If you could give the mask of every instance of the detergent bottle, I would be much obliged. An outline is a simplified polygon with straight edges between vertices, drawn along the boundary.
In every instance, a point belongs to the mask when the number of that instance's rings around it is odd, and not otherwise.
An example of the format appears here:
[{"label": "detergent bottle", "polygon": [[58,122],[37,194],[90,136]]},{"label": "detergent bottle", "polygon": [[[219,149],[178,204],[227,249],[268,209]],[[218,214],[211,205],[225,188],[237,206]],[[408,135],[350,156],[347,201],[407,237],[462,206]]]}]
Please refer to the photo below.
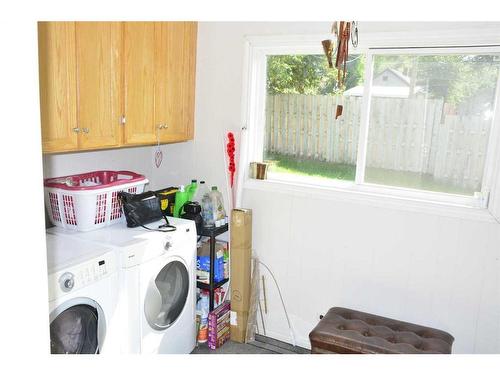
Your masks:
[{"label": "detergent bottle", "polygon": [[196,179],[192,179],[190,184],[186,186],[186,191],[188,195],[188,201],[193,201],[193,200],[198,189],[198,184]]},{"label": "detergent bottle", "polygon": [[179,190],[177,192],[175,196],[175,200],[174,217],[180,217],[184,211],[183,207],[185,203],[192,200],[196,192],[198,187],[197,180],[192,180],[191,183],[186,186],[183,185],[179,186]]}]

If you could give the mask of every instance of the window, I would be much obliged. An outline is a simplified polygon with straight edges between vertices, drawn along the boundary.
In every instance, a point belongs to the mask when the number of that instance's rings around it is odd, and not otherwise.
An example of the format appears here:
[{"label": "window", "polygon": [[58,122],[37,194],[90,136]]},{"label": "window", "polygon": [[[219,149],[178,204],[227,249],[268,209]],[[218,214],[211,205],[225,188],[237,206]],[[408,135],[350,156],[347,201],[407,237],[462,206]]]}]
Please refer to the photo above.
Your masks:
[{"label": "window", "polygon": [[[485,161],[493,115],[500,62],[500,54],[458,54],[448,51],[441,53],[430,51],[426,53],[390,53],[373,55],[373,75],[370,93],[370,113],[368,123],[368,138],[364,181],[369,183],[464,195],[473,195],[482,190]],[[388,75],[389,85],[380,85],[379,75]]]},{"label": "window", "polygon": [[[337,71],[329,68],[324,55],[269,55],[267,59],[265,126],[263,158],[269,165],[268,174],[274,178],[316,181],[331,179],[354,181],[355,175],[363,87],[364,71],[364,55],[351,55],[348,63],[349,71],[344,88],[337,87]],[[340,117],[335,119],[336,105],[344,105],[346,112]]]},{"label": "window", "polygon": [[[489,191],[494,180],[493,161],[497,159],[498,129],[495,110],[498,99],[498,86],[500,67],[500,47],[433,47],[391,48],[389,39],[384,40],[385,45],[375,48],[365,45],[350,53],[347,65],[348,71],[344,87],[337,87],[337,71],[328,67],[319,43],[311,38],[308,42],[300,41],[295,45],[289,41],[281,45],[276,41],[267,45],[260,39],[251,52],[247,119],[250,131],[248,161],[265,161],[268,165],[268,180],[302,185],[340,188],[348,191],[473,207],[487,207]],[[340,105],[343,113],[336,117]]]}]

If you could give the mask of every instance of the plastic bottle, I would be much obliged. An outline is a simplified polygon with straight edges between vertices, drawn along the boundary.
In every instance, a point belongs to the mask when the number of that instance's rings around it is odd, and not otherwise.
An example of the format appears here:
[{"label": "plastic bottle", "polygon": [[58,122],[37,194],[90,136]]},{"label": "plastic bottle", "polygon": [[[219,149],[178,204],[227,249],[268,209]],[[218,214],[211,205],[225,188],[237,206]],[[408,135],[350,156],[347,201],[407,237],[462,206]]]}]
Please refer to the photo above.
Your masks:
[{"label": "plastic bottle", "polygon": [[206,188],[205,181],[201,180],[199,183],[198,187],[195,194],[193,198],[193,201],[197,202],[201,205],[203,195],[208,192],[207,191]]},{"label": "plastic bottle", "polygon": [[180,212],[182,207],[188,200],[188,194],[185,190],[185,189],[184,185],[179,185],[179,189],[176,193],[175,198],[174,217],[180,217],[181,212]]},{"label": "plastic bottle", "polygon": [[200,291],[200,299],[197,304],[197,312],[200,316],[200,325],[197,339],[199,343],[204,343],[208,341],[208,324],[209,302],[209,294],[205,291]]},{"label": "plastic bottle", "polygon": [[198,188],[197,180],[192,180],[191,183],[185,186],[184,185],[180,185],[179,189],[175,196],[175,200],[174,217],[180,217],[183,212],[183,205],[187,202],[192,200]]},{"label": "plastic bottle", "polygon": [[198,189],[198,184],[196,179],[192,179],[190,184],[186,186],[186,189],[185,189],[188,194],[187,199],[188,197],[188,201],[193,201],[193,199]]},{"label": "plastic bottle", "polygon": [[202,213],[203,223],[204,227],[211,227],[215,226],[214,213],[214,207],[212,199],[209,193],[207,191],[203,196],[201,201]]},{"label": "plastic bottle", "polygon": [[210,197],[212,201],[214,214],[214,218],[215,224],[217,227],[225,224],[225,220],[226,214],[224,207],[223,197],[221,193],[217,190],[217,186],[212,186],[211,192],[210,193]]}]

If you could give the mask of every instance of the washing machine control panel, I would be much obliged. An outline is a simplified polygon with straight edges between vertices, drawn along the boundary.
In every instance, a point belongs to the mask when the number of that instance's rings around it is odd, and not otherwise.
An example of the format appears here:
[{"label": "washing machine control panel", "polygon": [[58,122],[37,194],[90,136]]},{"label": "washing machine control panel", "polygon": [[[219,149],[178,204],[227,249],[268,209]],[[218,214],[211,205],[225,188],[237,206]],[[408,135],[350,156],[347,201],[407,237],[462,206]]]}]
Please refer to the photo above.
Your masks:
[{"label": "washing machine control panel", "polygon": [[107,276],[107,268],[106,261],[103,259],[86,264],[85,266],[81,267],[76,270],[75,278],[75,282],[78,286],[82,287],[97,281]]},{"label": "washing machine control panel", "polygon": [[70,293],[97,282],[109,276],[111,273],[116,272],[116,260],[112,257],[105,254],[103,256],[72,267],[70,267],[62,271],[49,275],[49,293],[51,298],[55,298],[65,294]]}]

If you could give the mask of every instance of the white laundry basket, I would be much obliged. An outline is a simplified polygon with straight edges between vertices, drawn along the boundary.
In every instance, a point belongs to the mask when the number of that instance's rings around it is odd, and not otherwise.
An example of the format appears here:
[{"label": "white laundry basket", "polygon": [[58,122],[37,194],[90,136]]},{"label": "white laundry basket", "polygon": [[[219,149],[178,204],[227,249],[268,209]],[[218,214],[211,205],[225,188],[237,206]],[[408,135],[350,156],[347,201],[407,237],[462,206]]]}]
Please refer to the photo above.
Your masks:
[{"label": "white laundry basket", "polygon": [[69,229],[80,231],[88,231],[104,227],[122,221],[124,217],[118,193],[122,191],[137,194],[143,192],[145,186],[149,181],[142,175],[128,171],[95,171],[82,174],[44,179],[45,202],[49,218],[54,225]]}]

